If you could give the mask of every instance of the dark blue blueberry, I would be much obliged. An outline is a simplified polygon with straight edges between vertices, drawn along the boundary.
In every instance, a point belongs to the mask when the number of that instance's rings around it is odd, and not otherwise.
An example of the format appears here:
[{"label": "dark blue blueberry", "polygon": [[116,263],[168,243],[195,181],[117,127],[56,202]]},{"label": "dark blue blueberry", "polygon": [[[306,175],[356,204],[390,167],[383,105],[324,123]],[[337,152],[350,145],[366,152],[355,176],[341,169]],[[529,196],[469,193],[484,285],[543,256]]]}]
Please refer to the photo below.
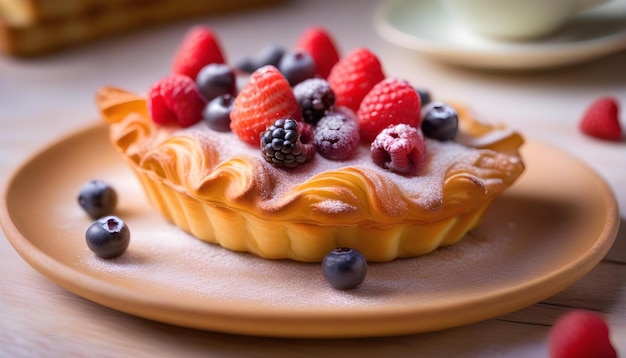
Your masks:
[{"label": "dark blue blueberry", "polygon": [[417,88],[416,86],[415,90],[417,93],[420,99],[420,102],[422,107],[430,103],[431,101],[431,95],[429,91],[423,88]]},{"label": "dark blue blueberry", "polygon": [[235,67],[242,72],[250,74],[259,68],[267,65],[271,65],[278,67],[281,59],[285,52],[285,49],[281,46],[276,44],[272,44],[265,47],[256,55],[243,57],[238,60]]},{"label": "dark blue blueberry", "polygon": [[356,250],[349,248],[336,248],[329,253],[323,260],[322,265],[325,278],[334,288],[341,290],[347,290],[355,288],[363,282],[367,273],[367,262],[364,256]]},{"label": "dark blue blueberry", "polygon": [[249,74],[253,73],[258,67],[253,57],[249,56],[245,56],[245,57],[240,58],[236,61],[235,66],[236,69],[244,73]]},{"label": "dark blue blueberry", "polygon": [[230,115],[234,102],[235,97],[229,94],[223,94],[210,101],[203,110],[203,118],[208,127],[214,130],[222,132],[226,132],[230,131]]},{"label": "dark blue blueberry", "polygon": [[122,255],[126,250],[130,241],[130,231],[124,222],[119,218],[115,216],[108,216],[99,219],[90,225],[86,232],[85,237],[88,247],[98,256],[105,259],[112,258]]},{"label": "dark blue blueberry", "polygon": [[229,94],[234,95],[236,92],[236,77],[233,70],[228,65],[224,64],[211,63],[203,67],[199,72],[196,78],[196,85],[207,101],[210,101],[223,94]]},{"label": "dark blue blueberry", "polygon": [[78,200],[79,204],[91,218],[95,219],[112,214],[116,207],[117,203],[117,193],[107,182],[100,180],[90,180],[82,186],[79,192]]},{"label": "dark blue blueberry", "polygon": [[284,54],[279,64],[278,68],[288,81],[292,87],[307,79],[312,78],[316,75],[316,68],[314,60],[307,52],[301,51],[295,51]]},{"label": "dark blue blueberry", "polygon": [[458,116],[456,110],[448,104],[440,102],[434,102],[429,104],[422,109],[422,122],[421,127],[423,134],[427,137],[442,141],[452,140],[456,137],[458,129]]}]

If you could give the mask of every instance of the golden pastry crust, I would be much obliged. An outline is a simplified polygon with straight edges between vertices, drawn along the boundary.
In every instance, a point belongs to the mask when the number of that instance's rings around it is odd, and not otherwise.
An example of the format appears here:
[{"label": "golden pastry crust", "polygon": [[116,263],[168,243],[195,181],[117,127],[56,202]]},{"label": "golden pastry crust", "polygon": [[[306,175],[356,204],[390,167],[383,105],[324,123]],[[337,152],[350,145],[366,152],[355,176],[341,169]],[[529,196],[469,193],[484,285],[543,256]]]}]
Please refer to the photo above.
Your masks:
[{"label": "golden pastry crust", "polygon": [[389,261],[396,258],[423,255],[439,247],[455,243],[478,224],[485,210],[494,198],[513,183],[525,169],[518,150],[524,139],[515,132],[476,121],[466,109],[458,105],[460,125],[459,143],[428,140],[429,162],[424,172],[415,177],[404,177],[378,167],[369,160],[369,148],[360,148],[354,159],[342,162],[333,162],[317,156],[311,163],[295,169],[287,170],[275,168],[264,162],[257,149],[243,143],[233,133],[217,133],[204,128],[202,123],[189,129],[168,128],[155,125],[148,114],[144,98],[117,88],[105,87],[98,92],[96,99],[104,120],[111,123],[111,141],[127,160],[141,182],[152,204],[160,210],[167,219],[199,239],[220,245],[231,250],[249,252],[272,260],[285,258],[310,262],[320,261],[334,247],[347,246],[360,250],[369,261]]}]

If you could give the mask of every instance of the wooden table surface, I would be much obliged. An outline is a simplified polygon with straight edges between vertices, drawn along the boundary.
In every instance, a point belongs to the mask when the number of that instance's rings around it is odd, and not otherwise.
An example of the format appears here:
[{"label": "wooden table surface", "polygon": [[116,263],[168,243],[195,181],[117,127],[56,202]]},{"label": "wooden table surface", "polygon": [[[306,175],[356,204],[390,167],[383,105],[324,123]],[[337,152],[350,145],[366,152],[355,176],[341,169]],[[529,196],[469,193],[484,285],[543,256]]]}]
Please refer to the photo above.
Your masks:
[{"label": "wooden table surface", "polygon": [[[380,1],[347,1],[294,1],[275,7],[184,22],[132,33],[41,58],[22,60],[0,57],[0,186],[5,187],[12,172],[39,148],[71,131],[98,121],[93,99],[94,91],[101,85],[114,85],[141,92],[169,69],[172,54],[186,30],[195,23],[208,24],[220,35],[229,59],[256,52],[265,44],[277,41],[289,47],[306,26],[320,24],[333,33],[343,53],[359,46],[366,46],[379,55],[389,75],[405,78],[428,88],[436,97],[463,100],[486,120],[502,121],[532,138],[563,149],[584,162],[604,178],[613,189],[620,208],[621,226],[615,244],[604,260],[587,275],[565,290],[539,303],[497,318],[440,332],[394,337],[340,340],[316,340],[249,337],[194,330],[153,322],[115,311],[88,301],[52,283],[24,262],[1,233],[0,244],[0,357],[156,357],[235,356],[258,357],[283,356],[386,356],[547,357],[547,333],[558,317],[573,309],[587,309],[602,313],[607,318],[615,346],[622,355],[626,355],[626,141],[611,143],[591,139],[578,132],[577,124],[584,110],[595,97],[613,95],[626,107],[626,51],[581,65],[532,73],[494,73],[447,66],[386,42],[377,34],[373,25],[373,14]],[[622,123],[626,125],[626,114],[622,114]]]}]

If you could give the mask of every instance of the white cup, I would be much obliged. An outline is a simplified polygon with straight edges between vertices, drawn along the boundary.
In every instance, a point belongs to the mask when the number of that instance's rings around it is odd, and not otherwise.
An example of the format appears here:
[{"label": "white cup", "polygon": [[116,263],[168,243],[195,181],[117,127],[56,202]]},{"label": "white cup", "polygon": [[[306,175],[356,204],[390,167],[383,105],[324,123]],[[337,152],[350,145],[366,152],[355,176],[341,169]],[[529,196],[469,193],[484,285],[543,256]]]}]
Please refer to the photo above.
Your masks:
[{"label": "white cup", "polygon": [[445,7],[453,17],[478,34],[509,40],[521,40],[541,37],[552,33],[559,29],[577,14],[602,4],[610,0],[442,0]]}]

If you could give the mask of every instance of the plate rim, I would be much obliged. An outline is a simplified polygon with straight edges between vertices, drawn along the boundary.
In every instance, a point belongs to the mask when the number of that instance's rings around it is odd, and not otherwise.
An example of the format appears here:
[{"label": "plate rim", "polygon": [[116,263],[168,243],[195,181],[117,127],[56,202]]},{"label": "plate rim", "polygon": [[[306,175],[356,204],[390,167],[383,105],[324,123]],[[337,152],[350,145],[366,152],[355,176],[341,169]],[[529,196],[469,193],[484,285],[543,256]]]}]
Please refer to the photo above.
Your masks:
[{"label": "plate rim", "polygon": [[[486,69],[519,70],[545,69],[568,65],[572,65],[599,58],[626,49],[626,30],[614,33],[610,35],[581,41],[574,44],[529,44],[517,47],[510,46],[488,50],[473,51],[467,48],[454,48],[444,45],[440,45],[413,34],[408,33],[397,28],[389,19],[395,6],[408,0],[384,0],[376,9],[374,13],[374,26],[379,36],[391,43],[401,47],[443,60],[460,66]],[[473,56],[481,59],[467,60],[457,59],[459,55]],[[527,61],[510,61],[511,57],[515,57],[524,55]],[[558,56],[560,60],[555,60],[553,56]],[[434,0],[424,0],[432,2]]]},{"label": "plate rim", "polygon": [[[385,307],[384,312],[372,311],[367,306],[351,309],[352,322],[346,322],[354,331],[340,333],[336,331],[327,332],[323,329],[330,319],[336,318],[336,311],[314,310],[290,307],[289,313],[297,316],[288,317],[283,308],[269,306],[262,312],[257,308],[230,305],[203,312],[185,312],[175,305],[167,307],[175,313],[166,319],[152,310],[164,308],[163,302],[153,297],[144,297],[140,300],[123,288],[106,281],[97,280],[97,285],[89,275],[66,265],[39,249],[26,237],[22,235],[11,217],[7,199],[11,189],[24,171],[39,157],[54,148],[74,139],[94,132],[106,130],[106,124],[98,123],[78,128],[42,147],[24,160],[10,175],[2,192],[0,207],[0,225],[11,245],[23,260],[45,277],[72,293],[97,303],[131,315],[185,327],[248,335],[302,338],[340,338],[385,336],[432,331],[472,323],[514,311],[528,305],[528,299],[513,304],[509,301],[486,318],[482,314],[475,318],[471,315],[451,326],[444,321],[432,322],[427,326],[409,321],[407,317],[429,308],[431,317],[443,311],[473,306],[480,302],[484,304],[497,304],[504,297],[511,297],[515,301],[514,295],[521,290],[528,292],[535,286],[547,280],[557,281],[550,292],[535,292],[533,301],[537,302],[559,292],[585,275],[602,260],[614,242],[620,223],[617,202],[608,182],[583,162],[560,148],[530,139],[525,143],[547,147],[567,157],[588,171],[599,184],[604,198],[603,205],[610,214],[603,223],[601,234],[585,254],[551,272],[548,278],[527,280],[522,284],[488,292],[483,296],[448,304],[444,307],[440,305]],[[362,320],[372,320],[402,322],[391,328],[360,327]],[[288,322],[289,328],[282,328],[277,325],[259,330],[259,326],[242,327],[242,323],[255,321],[278,322]],[[214,318],[214,322],[189,322],[184,318],[190,314]],[[129,305],[118,305],[120,297],[124,298]],[[105,298],[114,298],[114,304]],[[578,271],[576,275],[570,275],[571,271]],[[238,322],[226,322],[234,319]]]}]

